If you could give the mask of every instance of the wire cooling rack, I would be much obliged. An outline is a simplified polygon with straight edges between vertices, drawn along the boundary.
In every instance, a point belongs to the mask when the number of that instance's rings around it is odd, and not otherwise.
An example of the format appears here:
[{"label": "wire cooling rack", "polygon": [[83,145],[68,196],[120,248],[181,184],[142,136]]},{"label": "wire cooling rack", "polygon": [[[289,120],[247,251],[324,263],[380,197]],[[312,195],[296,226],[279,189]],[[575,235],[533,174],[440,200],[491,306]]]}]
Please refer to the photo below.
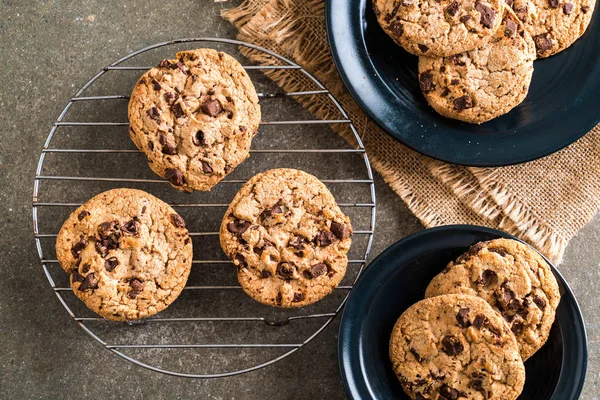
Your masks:
[{"label": "wire cooling rack", "polygon": [[[372,171],[360,137],[344,110],[328,90],[314,77],[295,63],[271,51],[245,42],[218,38],[186,38],[155,44],[133,52],[105,67],[85,84],[65,106],[50,131],[40,156],[35,176],[33,194],[33,217],[35,242],[43,270],[58,299],[79,326],[104,347],[123,358],[148,369],[172,375],[195,378],[223,377],[252,371],[274,363],[296,352],[322,332],[342,308],[350,290],[364,267],[371,248],[375,221],[376,203]],[[176,51],[197,47],[211,47],[226,51],[240,58],[239,49],[269,55],[269,65],[244,65],[258,90],[264,120],[253,143],[252,156],[209,193],[182,194],[171,188],[167,181],[156,177],[146,165],[145,158],[133,145],[128,137],[126,112],[128,96],[139,75],[164,58],[172,58]],[[237,282],[235,270],[219,249],[218,226],[229,202],[242,184],[257,172],[276,167],[299,168],[315,174],[327,185],[353,223],[354,235],[347,275],[339,287],[330,295],[318,303],[299,309],[275,309],[255,302],[244,294]],[[69,286],[68,275],[63,272],[55,257],[54,244],[58,230],[70,212],[94,195],[111,188],[124,186],[143,189],[161,198],[177,209],[186,221],[194,246],[193,268],[185,290],[168,309],[159,314],[141,321],[122,323],[105,320],[95,315],[77,300]],[[323,120],[308,114],[292,99],[303,96],[323,96],[339,114],[339,118]],[[284,92],[260,73],[283,69],[310,85],[305,91]],[[329,129],[332,124],[345,124],[351,131],[358,146],[352,147]]]}]

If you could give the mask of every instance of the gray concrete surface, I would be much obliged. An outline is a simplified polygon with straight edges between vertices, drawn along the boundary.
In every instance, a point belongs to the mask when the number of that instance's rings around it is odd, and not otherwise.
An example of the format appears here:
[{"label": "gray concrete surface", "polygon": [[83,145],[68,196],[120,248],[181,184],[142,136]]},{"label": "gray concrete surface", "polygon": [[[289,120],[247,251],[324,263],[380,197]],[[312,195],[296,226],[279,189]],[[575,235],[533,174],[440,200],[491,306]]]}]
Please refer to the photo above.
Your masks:
[{"label": "gray concrete surface", "polygon": [[[345,399],[338,371],[336,348],[338,319],[301,350],[280,362],[257,371],[229,378],[198,380],[170,377],[138,367],[112,354],[90,338],[74,323],[54,296],[42,271],[34,244],[31,217],[32,184],[38,157],[50,127],[70,97],[103,66],[134,50],[150,44],[174,38],[196,36],[235,37],[235,30],[219,16],[219,10],[235,3],[208,0],[186,1],[39,1],[33,2],[0,0],[0,136],[0,171],[2,182],[0,208],[2,261],[0,271],[0,398],[15,399],[99,398],[320,399]],[[573,241],[560,268],[576,294],[586,319],[590,353],[587,381],[581,399],[600,399],[600,218],[596,217]],[[378,220],[372,255],[376,255],[394,241],[422,228],[395,194],[377,176]],[[156,342],[162,335],[186,341],[195,332],[202,337],[257,341],[273,334],[267,330],[243,329],[244,338],[219,326],[203,327],[172,325],[168,327],[96,328],[111,340],[128,340],[141,335]],[[68,175],[112,174],[116,170],[138,177],[153,177],[146,168],[127,168],[139,164],[140,159],[90,159],[71,156],[64,158],[48,158],[46,173],[55,172]],[[102,148],[130,146],[126,139],[126,131],[115,128],[84,131],[64,130],[54,143],[63,147],[92,146]],[[227,357],[210,352],[203,356],[150,353],[150,360],[179,368],[185,361],[207,366],[209,371],[232,367],[231,362],[251,364],[265,355],[246,352]],[[260,169],[266,165],[295,163],[320,175],[354,173],[355,163],[336,159],[326,163],[310,158],[304,160],[275,157],[266,161],[254,155],[248,163],[248,168]],[[168,310],[173,315],[186,312],[185,302],[190,301],[194,310],[206,310],[206,305],[224,301],[229,306],[221,313],[252,312],[256,310],[232,294],[217,295],[198,300],[187,296],[178,301],[181,305]],[[82,201],[90,193],[101,191],[104,186],[66,186],[48,185],[41,188],[46,201]],[[300,135],[311,135],[310,143],[325,146],[343,146],[330,132],[299,130],[278,138],[280,144],[301,146]],[[79,118],[123,120],[123,103],[81,108]],[[99,83],[96,93],[127,94],[135,77],[135,73]],[[271,119],[307,116],[295,104],[283,103],[264,105]],[[47,232],[57,228],[69,209],[53,209],[41,217]],[[203,271],[191,275],[196,282],[232,279],[229,275]],[[175,201],[193,199],[172,193],[166,186],[155,187],[157,194]],[[220,257],[216,243],[203,243],[201,257]],[[301,326],[281,334],[285,339],[307,334],[312,327]],[[339,196],[359,196],[348,189],[339,189]],[[66,282],[55,268],[52,272],[59,284]],[[269,90],[269,83],[256,76],[261,88]],[[266,139],[256,145],[267,147],[274,143]],[[225,188],[213,196],[230,196]],[[198,215],[215,223],[214,215]],[[183,214],[188,219],[196,221],[196,214]],[[42,245],[51,253],[51,241]],[[357,221],[365,222],[364,216],[356,216]],[[280,134],[266,131],[264,136]]]}]

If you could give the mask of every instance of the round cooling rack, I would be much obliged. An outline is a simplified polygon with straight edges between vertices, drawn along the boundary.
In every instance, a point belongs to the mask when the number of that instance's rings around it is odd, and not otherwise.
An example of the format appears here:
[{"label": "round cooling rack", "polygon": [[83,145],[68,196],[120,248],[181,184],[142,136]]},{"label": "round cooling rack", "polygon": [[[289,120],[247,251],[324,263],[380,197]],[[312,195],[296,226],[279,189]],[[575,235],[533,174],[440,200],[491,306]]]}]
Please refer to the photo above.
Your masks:
[{"label": "round cooling rack", "polygon": [[[252,371],[274,363],[296,352],[323,331],[343,307],[349,292],[365,265],[372,244],[376,207],[373,175],[362,141],[347,115],[329,91],[310,74],[292,61],[261,47],[239,41],[216,38],[186,38],[155,44],[131,53],[104,68],[87,82],[67,104],[52,127],[42,150],[36,172],[33,191],[33,217],[35,241],[43,270],[56,296],[75,321],[85,332],[110,351],[138,365],[159,372],[183,377],[202,378],[224,377]],[[258,64],[244,65],[254,83],[259,95],[263,118],[258,134],[254,139],[250,157],[210,192],[181,193],[152,173],[143,154],[137,150],[128,135],[127,108],[128,95],[141,74],[165,58],[173,58],[177,51],[199,47],[210,47],[227,52],[237,58],[261,60]],[[229,203],[241,185],[258,172],[280,167],[297,168],[315,175],[327,185],[344,211],[352,220],[354,235],[347,275],[339,286],[322,301],[300,309],[278,309],[262,305],[245,295],[237,281],[235,269],[220,249],[218,232],[221,219]],[[157,315],[143,320],[126,323],[109,321],[99,317],[89,310],[72,293],[68,277],[56,260],[54,246],[57,233],[62,223],[74,209],[95,195],[114,187],[130,187],[145,190],[169,203],[184,217],[194,244],[193,267],[185,290],[169,308]],[[312,103],[327,107],[329,119],[317,119],[302,108],[299,103]],[[293,91],[282,90],[266,77],[271,74],[285,74],[285,82]],[[329,129],[332,124],[347,130],[348,136],[357,145],[351,145]]]}]

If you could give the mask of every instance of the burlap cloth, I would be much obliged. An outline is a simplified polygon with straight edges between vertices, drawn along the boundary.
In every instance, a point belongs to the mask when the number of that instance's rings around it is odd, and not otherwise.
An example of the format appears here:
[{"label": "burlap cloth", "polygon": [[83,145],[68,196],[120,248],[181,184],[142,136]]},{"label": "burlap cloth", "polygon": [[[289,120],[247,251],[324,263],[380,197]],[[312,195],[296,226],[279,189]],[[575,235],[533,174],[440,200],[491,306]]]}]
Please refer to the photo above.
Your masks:
[{"label": "burlap cloth", "polygon": [[[535,246],[554,262],[559,263],[569,241],[593,216],[600,205],[600,125],[571,146],[543,159],[520,165],[498,168],[475,168],[458,166],[434,160],[413,151],[393,140],[366,117],[345,89],[333,63],[326,37],[324,17],[324,2],[320,0],[246,0],[238,7],[224,11],[222,15],[239,29],[238,39],[265,47],[293,60],[318,78],[334,95],[349,114],[363,141],[372,165],[426,227],[462,223],[482,225],[500,229],[515,235]],[[269,77],[287,91],[307,90],[313,86],[301,74],[281,70],[266,72]],[[297,99],[311,112],[322,118],[340,117],[327,100],[320,96],[308,97],[304,96]],[[247,57],[261,63],[274,62],[262,53],[241,49]],[[334,125],[334,129],[350,142],[355,141],[346,126]]]}]

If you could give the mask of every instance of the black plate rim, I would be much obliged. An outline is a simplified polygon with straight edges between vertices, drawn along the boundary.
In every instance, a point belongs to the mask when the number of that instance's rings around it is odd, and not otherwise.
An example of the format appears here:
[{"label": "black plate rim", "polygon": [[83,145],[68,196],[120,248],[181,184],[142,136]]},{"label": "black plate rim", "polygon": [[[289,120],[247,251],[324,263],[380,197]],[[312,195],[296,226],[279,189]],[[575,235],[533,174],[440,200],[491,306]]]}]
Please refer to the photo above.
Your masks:
[{"label": "black plate rim", "polygon": [[[367,400],[358,389],[349,382],[347,375],[351,373],[350,362],[345,360],[350,351],[351,344],[348,339],[350,335],[347,326],[352,324],[353,306],[361,294],[360,291],[363,286],[368,287],[372,276],[386,269],[384,264],[380,268],[376,265],[388,256],[412,241],[433,234],[445,231],[451,232],[456,231],[484,233],[517,240],[530,246],[520,239],[503,231],[481,226],[464,224],[446,225],[422,230],[402,238],[384,250],[369,264],[356,283],[347,300],[341,317],[338,333],[338,359],[340,376],[346,393],[350,399]],[[560,272],[545,256],[538,252],[550,266],[564,292],[563,298],[568,297],[576,319],[573,324],[583,340],[579,343],[583,358],[580,365],[580,379],[572,385],[570,399],[575,400],[579,398],[584,386],[589,356],[587,334],[581,309],[573,292]],[[552,400],[555,400],[556,391],[564,383],[562,370]],[[374,399],[366,386],[369,398]]]},{"label": "black plate rim", "polygon": [[[338,38],[334,35],[332,27],[334,19],[344,19],[343,9],[336,9],[336,13],[332,12],[334,0],[326,0],[325,17],[326,34],[334,64],[346,88],[354,100],[367,115],[371,119],[385,132],[391,137],[409,148],[417,152],[437,160],[463,166],[482,167],[497,167],[521,164],[543,158],[567,147],[583,137],[600,123],[600,113],[584,127],[578,131],[574,131],[571,135],[565,135],[565,139],[552,148],[520,157],[515,156],[511,161],[480,161],[451,159],[451,157],[444,157],[412,144],[399,135],[394,133],[392,128],[372,110],[376,107],[368,102],[369,96],[361,96],[356,89],[352,75],[359,77],[363,76],[366,81],[370,83],[370,90],[375,93],[386,87],[385,83],[375,78],[379,75],[371,62],[365,47],[364,30],[359,28],[354,36],[345,38],[346,41],[352,41],[356,43],[357,57],[366,57],[368,62],[360,62],[361,71],[353,74],[345,68],[338,49]],[[367,0],[354,0],[347,3],[363,2]],[[362,6],[356,12],[363,13]],[[346,9],[352,7],[348,5]],[[347,31],[352,32],[351,28]],[[347,35],[352,36],[351,32]]]}]

